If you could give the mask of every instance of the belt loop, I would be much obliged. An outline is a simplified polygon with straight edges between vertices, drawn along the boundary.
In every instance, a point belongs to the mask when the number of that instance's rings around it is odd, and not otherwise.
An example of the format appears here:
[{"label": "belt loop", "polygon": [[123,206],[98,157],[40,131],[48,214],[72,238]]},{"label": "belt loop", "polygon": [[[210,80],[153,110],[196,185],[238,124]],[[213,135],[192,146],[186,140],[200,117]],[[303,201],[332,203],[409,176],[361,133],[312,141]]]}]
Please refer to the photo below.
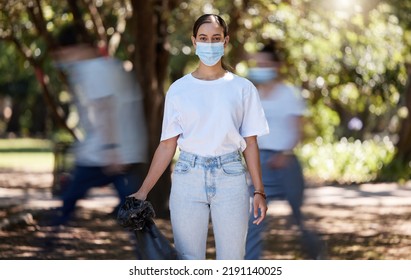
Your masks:
[{"label": "belt loop", "polygon": [[196,159],[197,156],[193,154],[192,153],[191,167],[195,167],[195,163]]},{"label": "belt loop", "polygon": [[222,164],[221,156],[218,156],[217,159],[217,164],[218,168],[221,168]]}]

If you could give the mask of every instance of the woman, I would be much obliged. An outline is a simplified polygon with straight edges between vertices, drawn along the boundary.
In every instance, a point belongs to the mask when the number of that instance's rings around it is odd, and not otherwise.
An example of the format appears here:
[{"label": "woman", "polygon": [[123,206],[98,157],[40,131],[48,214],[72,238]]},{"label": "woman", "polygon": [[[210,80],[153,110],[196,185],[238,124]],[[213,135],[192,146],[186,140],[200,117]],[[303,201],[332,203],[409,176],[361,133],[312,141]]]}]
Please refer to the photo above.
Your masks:
[{"label": "woman", "polygon": [[[305,105],[299,94],[299,90],[282,79],[280,72],[282,63],[276,45],[272,42],[251,57],[256,66],[249,69],[248,78],[256,84],[270,129],[270,133],[258,138],[263,182],[267,195],[268,202],[278,199],[286,199],[291,207],[294,219],[302,234],[303,245],[307,252],[309,258],[320,258],[321,242],[315,233],[305,229],[303,216],[301,210],[305,183],[301,166],[292,149],[300,142],[302,131],[302,123],[305,110]],[[253,225],[253,218],[251,217],[247,236],[246,259],[260,259],[262,251],[262,235],[266,227],[264,222],[259,226]]]},{"label": "woman", "polygon": [[261,175],[256,137],[268,133],[268,127],[256,88],[247,80],[231,73],[224,68],[221,59],[229,40],[227,25],[221,17],[213,14],[206,14],[197,19],[193,28],[192,42],[200,61],[198,68],[193,72],[186,75],[172,84],[167,92],[161,139],[160,143],[155,153],[147,176],[138,192],[131,196],[145,201],[147,195],[171,161],[175,153],[176,147],[180,147],[180,155],[174,169],[170,199],[170,212],[175,246],[184,259],[205,259],[208,224],[211,215],[214,232],[217,259],[243,259],[245,254],[245,245],[249,212],[249,199],[246,181],[246,170],[242,162],[242,153],[255,187],[254,206],[254,223],[259,224],[265,217],[267,209]]}]

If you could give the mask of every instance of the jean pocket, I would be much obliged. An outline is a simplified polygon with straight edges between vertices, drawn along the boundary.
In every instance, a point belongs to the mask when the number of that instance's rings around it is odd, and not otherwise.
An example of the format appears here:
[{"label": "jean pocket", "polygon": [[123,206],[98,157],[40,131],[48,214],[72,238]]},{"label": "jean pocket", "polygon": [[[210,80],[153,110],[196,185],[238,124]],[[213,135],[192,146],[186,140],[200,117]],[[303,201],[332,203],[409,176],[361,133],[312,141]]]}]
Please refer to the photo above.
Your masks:
[{"label": "jean pocket", "polygon": [[181,161],[177,161],[174,167],[174,171],[172,171],[176,174],[185,174],[189,172],[190,168],[190,164],[186,162]]},{"label": "jean pocket", "polygon": [[245,168],[241,161],[235,161],[237,162],[232,162],[226,163],[222,165],[222,169],[225,174],[231,176],[235,176],[245,174]]}]

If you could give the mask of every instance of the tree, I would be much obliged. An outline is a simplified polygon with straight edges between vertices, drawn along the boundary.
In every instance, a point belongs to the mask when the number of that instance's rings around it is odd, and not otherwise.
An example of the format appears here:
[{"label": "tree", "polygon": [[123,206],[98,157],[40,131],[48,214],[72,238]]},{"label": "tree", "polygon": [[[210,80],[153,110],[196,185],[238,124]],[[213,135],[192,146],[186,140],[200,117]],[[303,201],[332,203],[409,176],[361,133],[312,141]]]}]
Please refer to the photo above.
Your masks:
[{"label": "tree", "polygon": [[[133,13],[129,20],[129,32],[134,35],[130,40],[133,45],[135,50],[132,54],[132,60],[136,67],[137,77],[141,84],[145,98],[145,109],[148,126],[150,155],[152,156],[158,144],[160,137],[165,93],[164,92],[169,58],[167,34],[167,28],[170,17],[170,10],[173,10],[180,1],[175,0],[163,1],[158,0],[154,1],[146,1],[132,0]],[[156,214],[163,217],[168,216],[168,209],[167,205],[169,189],[171,184],[170,171],[169,169],[165,171],[156,186],[150,193],[150,199],[156,207]]]},{"label": "tree", "polygon": [[393,12],[399,19],[399,25],[404,29],[403,40],[408,43],[404,51],[406,68],[407,70],[407,84],[402,92],[399,104],[401,106],[398,111],[400,112],[400,128],[398,136],[398,140],[396,145],[397,151],[391,163],[382,170],[381,179],[392,179],[398,178],[409,179],[411,175],[411,94],[411,57],[410,53],[411,49],[411,12],[411,4],[409,1],[393,0],[386,0],[390,5]]},{"label": "tree", "polygon": [[[49,0],[13,0],[0,2],[0,37],[10,43],[32,67],[41,85],[42,91],[54,117],[62,126],[66,126],[58,98],[60,86],[49,59],[50,50],[55,46],[53,34],[69,21],[77,24],[85,37],[92,33],[91,38],[113,55],[123,59],[132,65],[145,94],[145,109],[150,138],[150,155],[152,155],[159,141],[165,92],[169,84],[195,68],[197,62],[190,38],[193,21],[203,13],[218,13],[229,23],[230,44],[224,59],[241,75],[246,73],[243,61],[246,53],[255,51],[267,39],[276,39],[283,48],[290,72],[290,80],[301,86],[312,114],[312,120],[307,128],[309,140],[320,137],[329,142],[345,137],[365,139],[379,135],[399,138],[397,145],[402,165],[408,162],[410,132],[407,126],[411,114],[405,114],[409,98],[405,93],[407,75],[404,63],[410,59],[408,53],[411,42],[409,30],[410,22],[408,1],[386,0],[358,1],[346,9],[339,1],[281,0],[242,0],[238,1],[216,0],[212,1],[198,0],[187,1],[183,0],[108,0],[102,1],[82,0],[53,1]],[[159,183],[162,187],[155,187],[151,195],[155,205],[165,205],[170,184],[170,175],[167,170]],[[353,128],[351,120],[357,120],[362,125]],[[166,214],[166,207],[162,207],[163,211],[157,211]]]},{"label": "tree", "polygon": [[[104,6],[97,6],[95,1],[87,0],[72,0],[57,3],[52,1],[27,0],[25,1],[10,1],[1,4],[1,38],[11,43],[31,65],[43,90],[43,94],[53,114],[54,119],[75,137],[73,130],[66,125],[65,116],[61,116],[56,92],[52,93],[49,80],[53,78],[51,72],[48,76],[46,72],[51,70],[49,62],[50,53],[56,46],[53,34],[67,22],[74,22],[82,32],[85,41],[93,39],[87,37],[87,26],[94,31],[95,39],[99,45],[107,49],[110,55],[114,55],[119,52],[118,56],[128,59],[135,66],[137,78],[141,84],[145,98],[145,110],[149,129],[150,143],[149,147],[151,156],[159,141],[160,129],[164,99],[164,84],[169,54],[166,50],[167,40],[167,22],[170,16],[169,12],[179,1],[156,0],[150,1],[110,1]],[[168,197],[165,194],[170,185],[169,171],[164,173],[164,175],[159,182],[160,187],[155,188],[150,195],[159,217],[169,216],[166,204]],[[123,35],[127,35],[124,41],[120,40]]]},{"label": "tree", "polygon": [[18,1],[13,0],[9,1],[4,1],[0,3],[0,25],[0,36],[1,40],[11,43],[24,59],[30,64],[35,75],[42,89],[44,99],[49,108],[54,119],[60,127],[62,127],[71,133],[75,137],[74,133],[67,125],[65,121],[65,116],[61,115],[62,111],[57,101],[53,96],[50,90],[49,83],[49,78],[44,71],[47,56],[44,47],[45,45],[54,46],[54,42],[50,34],[47,30],[47,23],[43,14],[43,6],[40,5],[40,0],[34,1]]}]

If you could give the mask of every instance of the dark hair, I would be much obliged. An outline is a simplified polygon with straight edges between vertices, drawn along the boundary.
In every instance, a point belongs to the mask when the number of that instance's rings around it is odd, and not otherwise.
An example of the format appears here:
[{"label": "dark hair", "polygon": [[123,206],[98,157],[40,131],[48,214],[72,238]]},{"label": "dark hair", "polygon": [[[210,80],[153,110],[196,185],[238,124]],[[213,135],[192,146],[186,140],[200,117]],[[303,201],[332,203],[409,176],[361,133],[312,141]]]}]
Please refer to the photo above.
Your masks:
[{"label": "dark hair", "polygon": [[83,33],[87,31],[85,31],[77,25],[71,23],[62,27],[58,33],[56,37],[58,46],[62,47],[71,46],[78,44],[83,44],[83,43],[92,45],[91,38],[88,33]]},{"label": "dark hair", "polygon": [[280,49],[277,42],[273,40],[270,40],[269,42],[265,44],[261,50],[259,50],[259,52],[268,53],[272,57],[273,61],[278,62],[282,62],[284,59],[284,57],[281,50]]},{"label": "dark hair", "polygon": [[214,18],[217,23],[223,28],[224,37],[228,35],[228,27],[226,23],[220,16],[213,14],[204,14],[198,18],[194,24],[193,29],[193,36],[196,37],[198,30],[202,24],[206,23],[210,23],[212,22],[212,18]]},{"label": "dark hair", "polygon": [[[228,27],[225,21],[219,16],[215,14],[205,14],[201,16],[195,21],[193,28],[193,37],[195,38],[201,25],[205,23],[213,23],[212,18],[214,18],[217,23],[223,28],[223,31],[224,37],[228,36]],[[233,71],[233,68],[229,65],[228,65],[223,61],[222,60],[222,65],[223,69],[231,71]]]}]

